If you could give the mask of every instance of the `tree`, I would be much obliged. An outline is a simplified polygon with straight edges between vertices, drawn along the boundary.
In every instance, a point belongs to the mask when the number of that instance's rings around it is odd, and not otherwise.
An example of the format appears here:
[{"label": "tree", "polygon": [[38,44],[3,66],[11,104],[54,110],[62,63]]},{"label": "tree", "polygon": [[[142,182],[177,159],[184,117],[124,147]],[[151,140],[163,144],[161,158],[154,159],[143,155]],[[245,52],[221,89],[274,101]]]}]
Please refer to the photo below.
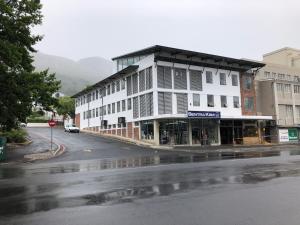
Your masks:
[{"label": "tree", "polygon": [[56,109],[58,114],[64,116],[64,119],[68,116],[72,118],[76,117],[75,116],[75,100],[72,98],[68,96],[64,96],[64,97],[59,98],[58,105]]},{"label": "tree", "polygon": [[42,23],[41,7],[43,7],[38,0],[0,0],[0,89],[0,130],[10,130],[17,127],[18,121],[24,121],[31,113],[33,103],[38,104],[47,110],[51,110],[52,106],[57,104],[57,100],[51,96],[60,88],[60,81],[57,81],[54,74],[48,74],[48,71],[38,72],[34,72],[34,68],[32,64],[33,60],[32,54],[36,50],[32,47],[43,38],[39,35],[32,34],[32,27]]}]

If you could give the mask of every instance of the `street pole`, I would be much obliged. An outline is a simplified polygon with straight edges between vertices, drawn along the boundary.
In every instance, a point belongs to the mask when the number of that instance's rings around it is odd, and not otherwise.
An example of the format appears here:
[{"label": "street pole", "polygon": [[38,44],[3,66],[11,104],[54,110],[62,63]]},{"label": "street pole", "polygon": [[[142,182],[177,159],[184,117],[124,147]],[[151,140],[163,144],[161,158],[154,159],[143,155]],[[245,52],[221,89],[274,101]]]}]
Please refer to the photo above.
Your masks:
[{"label": "street pole", "polygon": [[53,138],[53,134],[52,127],[51,128],[51,152],[52,150],[52,144],[53,140],[52,142]]}]

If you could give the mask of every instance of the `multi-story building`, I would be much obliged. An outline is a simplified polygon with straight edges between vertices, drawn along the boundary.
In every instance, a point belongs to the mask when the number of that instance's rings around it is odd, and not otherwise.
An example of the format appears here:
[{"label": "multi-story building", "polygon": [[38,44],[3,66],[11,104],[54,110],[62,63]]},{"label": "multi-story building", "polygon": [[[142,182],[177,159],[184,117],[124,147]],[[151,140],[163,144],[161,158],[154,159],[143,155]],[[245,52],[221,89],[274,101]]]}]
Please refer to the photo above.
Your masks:
[{"label": "multi-story building", "polygon": [[273,116],[276,122],[276,126],[271,135],[280,142],[298,141],[299,137],[300,121],[300,50],[289,48],[283,48],[264,55],[263,56],[263,62],[267,65],[260,69],[256,76],[256,81],[257,92],[260,97],[257,102],[257,110],[260,114]]},{"label": "multi-story building", "polygon": [[261,134],[262,129],[260,121],[271,120],[272,116],[262,116],[256,114],[256,99],[253,69],[261,68],[265,64],[249,61],[161,46],[155,46],[113,58],[115,73],[107,78],[76,94],[76,123],[80,129],[126,137],[152,143],[156,145],[198,145],[245,144],[262,143]]}]

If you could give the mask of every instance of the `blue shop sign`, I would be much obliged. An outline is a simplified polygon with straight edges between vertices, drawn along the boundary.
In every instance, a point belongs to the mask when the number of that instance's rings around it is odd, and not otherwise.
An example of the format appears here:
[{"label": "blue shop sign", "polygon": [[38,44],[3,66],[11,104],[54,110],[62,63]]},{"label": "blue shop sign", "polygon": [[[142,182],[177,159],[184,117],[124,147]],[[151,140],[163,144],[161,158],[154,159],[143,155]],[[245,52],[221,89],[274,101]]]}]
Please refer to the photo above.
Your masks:
[{"label": "blue shop sign", "polygon": [[220,112],[210,111],[188,111],[187,114],[188,117],[191,118],[219,118],[221,117],[221,113]]}]

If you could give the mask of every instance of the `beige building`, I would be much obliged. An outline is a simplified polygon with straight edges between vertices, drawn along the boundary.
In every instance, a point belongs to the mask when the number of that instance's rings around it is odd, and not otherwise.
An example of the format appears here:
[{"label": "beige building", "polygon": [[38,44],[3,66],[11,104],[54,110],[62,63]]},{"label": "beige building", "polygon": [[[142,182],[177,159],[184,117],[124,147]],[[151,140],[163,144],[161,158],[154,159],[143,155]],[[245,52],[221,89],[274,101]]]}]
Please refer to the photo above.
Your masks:
[{"label": "beige building", "polygon": [[270,136],[274,140],[276,139],[280,142],[286,142],[297,141],[299,140],[300,120],[300,50],[286,47],[263,55],[263,62],[267,65],[260,69],[256,75],[257,101],[257,112],[262,115],[272,115],[276,123],[270,125],[275,125],[273,128],[266,132],[266,136]]}]

